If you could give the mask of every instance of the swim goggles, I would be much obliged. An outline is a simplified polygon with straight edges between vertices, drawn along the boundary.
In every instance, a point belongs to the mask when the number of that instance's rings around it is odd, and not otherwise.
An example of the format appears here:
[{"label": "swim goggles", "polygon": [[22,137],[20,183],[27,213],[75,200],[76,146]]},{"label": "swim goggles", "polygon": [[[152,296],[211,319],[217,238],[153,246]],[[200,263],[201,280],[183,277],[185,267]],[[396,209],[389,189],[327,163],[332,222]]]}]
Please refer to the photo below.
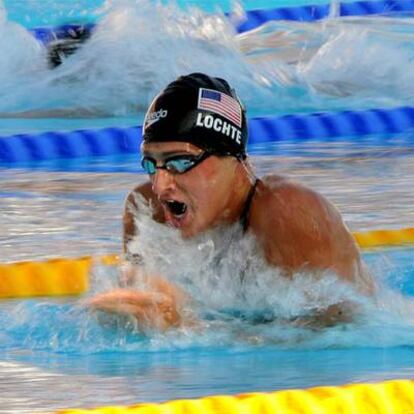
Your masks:
[{"label": "swim goggles", "polygon": [[213,154],[205,151],[198,155],[186,154],[173,156],[169,158],[165,159],[162,165],[157,166],[157,160],[147,156],[145,156],[141,159],[141,163],[142,167],[146,173],[150,175],[154,175],[157,169],[163,169],[173,174],[182,174],[188,171],[193,168],[199,164],[207,158]]}]

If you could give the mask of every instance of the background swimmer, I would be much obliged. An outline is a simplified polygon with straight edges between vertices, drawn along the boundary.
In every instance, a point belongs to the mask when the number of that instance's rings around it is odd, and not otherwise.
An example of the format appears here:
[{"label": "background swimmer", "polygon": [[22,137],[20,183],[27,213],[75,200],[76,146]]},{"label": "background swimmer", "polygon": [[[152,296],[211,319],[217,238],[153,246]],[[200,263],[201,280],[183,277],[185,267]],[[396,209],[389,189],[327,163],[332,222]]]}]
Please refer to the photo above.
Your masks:
[{"label": "background swimmer", "polygon": [[[238,34],[230,20],[223,15],[205,13],[198,9],[182,10],[171,5],[155,8],[148,0],[113,2],[105,10],[87,41],[79,43],[74,54],[66,56],[54,70],[50,70],[48,49],[24,28],[10,22],[0,23],[1,47],[4,58],[0,65],[0,94],[4,98],[0,103],[0,117],[43,118],[63,118],[124,117],[143,113],[147,108],[151,97],[164,86],[181,74],[202,71],[232,79],[240,95],[251,110],[251,116],[302,111],[315,111],[351,108],[367,108],[411,105],[413,93],[413,61],[411,24],[409,19],[377,17],[361,18],[328,18],[318,22],[299,22],[277,21],[269,22],[252,31]],[[159,30],[153,31],[147,22],[154,22]]]},{"label": "background swimmer", "polygon": [[57,67],[62,64],[63,60],[69,56],[73,55],[83,43],[89,39],[91,35],[91,30],[88,26],[82,25],[73,25],[72,28],[64,32],[64,34],[57,39],[47,44],[47,53],[49,64],[52,69]]}]

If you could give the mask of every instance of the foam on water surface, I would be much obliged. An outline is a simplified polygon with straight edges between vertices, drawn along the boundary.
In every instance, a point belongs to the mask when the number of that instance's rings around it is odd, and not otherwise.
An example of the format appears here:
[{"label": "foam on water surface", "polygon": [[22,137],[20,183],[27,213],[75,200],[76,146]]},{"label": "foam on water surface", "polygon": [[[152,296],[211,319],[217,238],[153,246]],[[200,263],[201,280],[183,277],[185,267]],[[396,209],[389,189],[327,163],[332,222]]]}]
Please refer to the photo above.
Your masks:
[{"label": "foam on water surface", "polygon": [[46,51],[22,26],[8,20],[4,11],[0,20],[0,36],[4,59],[0,65],[0,92],[3,98],[0,104],[0,112],[5,116],[39,117],[58,116],[125,116],[143,112],[152,98],[161,88],[181,74],[200,71],[229,79],[247,106],[250,114],[267,114],[326,109],[396,106],[412,104],[413,88],[412,18],[363,17],[339,19],[332,17],[320,22],[270,22],[253,31],[238,35],[228,18],[221,13],[209,14],[194,6],[183,10],[172,3],[153,3],[148,0],[118,0],[109,3],[102,10],[99,22],[90,39],[73,55],[64,60],[63,64],[54,70],[48,68]]},{"label": "foam on water surface", "polygon": [[[0,324],[5,327],[2,333],[2,349],[7,352],[15,352],[23,349],[83,355],[94,353],[120,352],[125,353],[204,349],[230,349],[234,350],[269,347],[280,350],[390,348],[414,345],[414,300],[409,294],[412,269],[408,263],[401,266],[385,253],[368,256],[368,262],[378,287],[376,294],[368,298],[329,272],[317,276],[307,273],[297,273],[289,280],[277,269],[266,264],[253,237],[243,237],[238,225],[209,232],[194,240],[182,240],[176,230],[153,224],[148,216],[142,215],[139,219],[140,238],[130,243],[130,251],[144,257],[145,271],[149,274],[161,275],[182,288],[191,298],[185,313],[191,313],[196,323],[162,333],[140,328],[133,319],[88,311],[82,300],[33,300],[5,303],[0,309]],[[338,302],[350,302],[356,311],[352,321],[328,327],[314,323],[310,316]],[[121,269],[97,266],[94,270],[90,296],[117,287]],[[399,254],[405,261],[412,253],[408,250]],[[134,288],[141,289],[146,287],[138,281]]]},{"label": "foam on water surface", "polygon": [[[211,233],[191,242],[182,241],[173,230],[165,232],[150,225],[143,216],[139,225],[146,237],[146,244],[135,242],[133,248],[147,258],[146,265],[149,272],[156,270],[188,290],[194,300],[188,309],[196,315],[199,324],[161,334],[138,329],[132,320],[91,312],[77,299],[6,301],[0,305],[1,388],[3,401],[0,411],[22,413],[44,412],[63,407],[120,404],[213,394],[271,390],[413,376],[414,356],[412,249],[364,254],[379,286],[377,296],[368,300],[327,272],[315,280],[307,274],[297,274],[289,283],[276,270],[266,265],[251,238],[242,238],[237,227]],[[209,17],[199,9],[180,10],[170,4],[151,7],[144,1],[113,1],[86,13],[74,3],[68,17],[99,20],[99,25],[89,42],[53,72],[48,68],[45,49],[0,7],[0,41],[4,60],[0,61],[0,112],[32,111],[32,116],[43,116],[42,111],[60,108],[69,109],[71,114],[129,115],[139,120],[139,114],[159,88],[183,72],[206,69],[214,75],[229,77],[245,102],[251,115],[290,111],[412,104],[412,19],[330,19],[318,23],[272,22],[256,31],[239,36],[221,13]],[[0,245],[8,261],[116,251],[120,244],[120,219],[124,194],[144,178],[133,174],[51,173],[3,170],[1,183],[2,227],[12,237]],[[397,157],[374,154],[372,148],[349,148],[345,158],[343,143],[312,143],[255,159],[260,173],[283,172],[300,178],[338,203],[353,230],[410,225],[412,168],[410,149],[402,146]],[[342,299],[350,299],[359,304],[360,312],[352,323],[316,329],[296,324],[294,318]],[[116,287],[119,270],[96,266],[90,295]],[[137,173],[136,158],[127,162],[127,172]],[[18,130],[19,119],[7,129]],[[62,121],[56,129],[71,127]]]}]

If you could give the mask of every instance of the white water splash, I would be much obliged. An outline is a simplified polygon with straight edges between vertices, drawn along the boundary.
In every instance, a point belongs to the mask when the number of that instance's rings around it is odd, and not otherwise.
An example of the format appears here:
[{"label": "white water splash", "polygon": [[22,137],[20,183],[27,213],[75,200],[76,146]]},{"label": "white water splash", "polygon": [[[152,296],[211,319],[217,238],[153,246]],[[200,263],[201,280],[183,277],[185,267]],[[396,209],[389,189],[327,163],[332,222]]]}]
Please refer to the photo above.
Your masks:
[{"label": "white water splash", "polygon": [[[136,219],[140,234],[128,244],[130,252],[144,257],[144,269],[149,274],[162,275],[179,286],[193,298],[192,310],[200,317],[203,335],[199,338],[199,328],[192,333],[185,329],[183,340],[186,345],[203,342],[238,343],[275,344],[281,347],[349,347],[414,345],[414,301],[380,283],[378,293],[372,298],[365,297],[350,285],[341,281],[330,272],[317,276],[307,273],[298,273],[290,279],[282,275],[279,269],[267,265],[253,236],[245,236],[238,225],[212,230],[194,239],[184,241],[177,230],[153,222],[149,214],[142,214]],[[341,301],[352,303],[358,310],[354,321],[328,328],[316,328],[296,322]],[[156,342],[180,344],[180,334],[173,333],[162,340],[157,336]]]},{"label": "white water splash", "polygon": [[29,85],[36,79],[43,76],[47,73],[46,56],[46,51],[36,40],[30,33],[21,26],[6,19],[4,13],[2,16],[0,8],[0,48],[2,56],[0,60],[0,95],[2,99],[1,107],[5,110],[12,110],[20,105],[22,100],[26,100],[29,106],[35,105],[37,101],[32,99],[26,86]]},{"label": "white water splash", "polygon": [[[56,70],[33,74],[33,80],[19,87],[12,70],[3,72],[4,84],[9,85],[5,92],[7,96],[0,105],[0,111],[15,111],[27,109],[64,108],[87,108],[96,113],[121,115],[144,110],[150,100],[161,88],[181,74],[196,71],[204,71],[216,76],[233,77],[246,84],[251,83],[249,72],[233,42],[234,32],[224,16],[216,15],[208,15],[196,9],[186,13],[174,5],[164,6],[159,4],[155,6],[148,0],[114,2],[89,41],[82,46],[75,55],[70,57]],[[45,64],[45,55],[40,55],[31,59],[39,65]],[[37,102],[25,102],[24,94],[36,96]],[[13,94],[21,98],[13,98]],[[17,45],[19,50],[24,47]]]},{"label": "white water splash", "polygon": [[54,70],[47,69],[46,51],[21,26],[7,21],[4,12],[0,24],[2,59],[0,66],[0,112],[41,111],[63,109],[70,111],[70,115],[125,115],[143,111],[156,93],[169,82],[182,74],[199,71],[226,78],[234,85],[250,111],[267,113],[308,109],[412,104],[414,63],[412,19],[377,17],[337,19],[329,18],[319,22],[270,22],[253,31],[238,35],[228,18],[221,14],[208,14],[194,7],[184,11],[174,4],[154,4],[148,0],[112,0],[97,12],[102,17],[91,38]]},{"label": "white water splash", "polygon": [[353,18],[333,18],[315,22],[269,22],[254,31],[239,35],[240,46],[248,58],[267,72],[269,78],[277,78],[279,82],[287,86],[301,86],[310,93],[311,101],[316,106],[322,104],[331,95],[331,106],[353,107],[395,105],[405,102],[412,102],[414,65],[413,61],[414,51],[412,47],[414,20],[409,18],[404,19],[380,17],[357,17]]},{"label": "white water splash", "polygon": [[0,24],[4,24],[7,18],[7,14],[2,0],[0,0]]}]

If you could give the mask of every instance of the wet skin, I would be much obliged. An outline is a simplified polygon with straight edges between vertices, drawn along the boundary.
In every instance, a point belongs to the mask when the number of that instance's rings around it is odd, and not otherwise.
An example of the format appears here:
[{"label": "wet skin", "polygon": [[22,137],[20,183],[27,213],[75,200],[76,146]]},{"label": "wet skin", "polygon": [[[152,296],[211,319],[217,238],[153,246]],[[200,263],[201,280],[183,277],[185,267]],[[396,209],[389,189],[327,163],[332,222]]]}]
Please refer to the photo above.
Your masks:
[{"label": "wet skin", "polygon": [[[251,184],[250,180],[239,180],[242,164],[234,157],[220,157],[211,155],[194,168],[182,174],[175,174],[163,169],[157,169],[155,174],[150,176],[150,183],[153,203],[162,210],[162,220],[168,224],[179,229],[184,238],[192,237],[212,227],[224,222],[233,222],[238,219],[243,205],[243,201],[247,195]],[[142,145],[143,154],[157,160],[157,165],[162,165],[163,161],[173,156],[184,154],[199,155],[203,151],[191,144],[178,142],[156,143]],[[168,206],[168,201],[176,201],[182,203],[187,207],[183,215],[175,215]]]},{"label": "wet skin", "polygon": [[[373,293],[372,281],[363,270],[358,248],[353,237],[344,224],[338,210],[321,195],[308,188],[279,176],[268,176],[261,179],[257,186],[249,211],[249,232],[254,234],[269,264],[283,270],[283,274],[288,277],[301,270],[318,275],[321,271],[332,270],[341,278],[353,284],[363,293]],[[205,159],[198,165],[183,174],[176,174],[159,167],[150,177],[150,181],[134,189],[127,198],[124,220],[124,250],[128,254],[128,241],[139,236],[139,229],[135,228],[134,215],[140,214],[135,200],[137,195],[142,195],[152,208],[154,220],[176,228],[180,231],[183,238],[191,238],[213,227],[238,221],[255,178],[248,163],[229,156],[221,157],[213,155]],[[186,323],[181,317],[180,310],[185,305],[186,295],[157,274],[155,285],[147,291],[110,292],[91,299],[90,305],[97,309],[134,315],[142,325],[164,329]],[[142,153],[156,160],[157,167],[163,166],[165,161],[172,156],[184,154],[198,155],[203,151],[189,143],[175,142],[143,144]],[[326,314],[318,317],[319,325],[325,318],[327,324],[346,320],[342,307],[338,305],[326,310]],[[155,291],[164,298],[168,312],[164,318],[162,306],[148,306]],[[143,277],[138,266],[130,267],[124,279],[131,280]],[[128,303],[134,302],[135,310],[125,309],[121,306],[125,299],[124,295],[128,296]]]}]

